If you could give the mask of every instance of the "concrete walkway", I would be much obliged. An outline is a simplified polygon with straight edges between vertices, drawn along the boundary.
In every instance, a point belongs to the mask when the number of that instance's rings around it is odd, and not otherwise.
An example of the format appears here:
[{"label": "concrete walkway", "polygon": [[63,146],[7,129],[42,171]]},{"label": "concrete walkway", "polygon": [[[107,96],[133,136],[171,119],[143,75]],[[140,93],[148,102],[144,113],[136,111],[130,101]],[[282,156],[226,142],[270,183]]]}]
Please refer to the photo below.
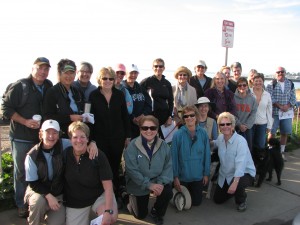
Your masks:
[{"label": "concrete walkway", "polygon": [[[260,188],[249,187],[248,192],[248,209],[242,213],[236,211],[235,207],[234,200],[232,199],[222,205],[215,205],[212,200],[204,199],[202,205],[198,207],[194,207],[187,211],[178,212],[171,204],[165,217],[165,225],[237,225],[291,225],[293,219],[300,211],[300,149],[299,149],[287,154],[287,159],[282,176],[282,186],[276,186],[276,177],[274,173],[272,182],[264,182]],[[0,225],[23,225],[27,224],[25,219],[17,218],[17,209],[12,209],[0,213]],[[135,219],[125,211],[120,211],[118,222],[115,224],[123,225],[136,224],[153,224],[151,218],[147,218],[143,221],[137,220]]]}]

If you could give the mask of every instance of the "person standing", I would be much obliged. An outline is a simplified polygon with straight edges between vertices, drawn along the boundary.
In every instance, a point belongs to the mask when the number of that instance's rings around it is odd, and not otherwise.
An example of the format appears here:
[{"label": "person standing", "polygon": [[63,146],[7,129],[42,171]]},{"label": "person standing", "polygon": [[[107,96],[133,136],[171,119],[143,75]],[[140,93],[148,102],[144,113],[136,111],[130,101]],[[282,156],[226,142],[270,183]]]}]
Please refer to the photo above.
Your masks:
[{"label": "person standing", "polygon": [[[7,118],[11,119],[10,126],[10,133],[9,133],[14,164],[14,179],[15,199],[18,210],[19,217],[26,217],[29,213],[24,201],[24,195],[26,190],[27,184],[25,180],[25,174],[24,163],[27,152],[36,144],[39,142],[39,134],[40,122],[33,120],[32,118],[34,114],[43,115],[42,110],[43,101],[45,94],[49,88],[53,86],[51,81],[47,79],[51,65],[49,61],[46,57],[39,57],[34,61],[31,74],[28,78],[20,80],[10,87],[3,100],[2,107],[3,115]],[[22,103],[25,94],[27,96],[23,105]]]},{"label": "person standing", "polygon": [[129,68],[128,73],[126,78],[127,79],[122,82],[123,85],[129,93],[133,101],[133,111],[131,115],[129,115],[131,124],[131,138],[133,139],[138,136],[140,135],[140,130],[138,125],[141,118],[146,115],[150,115],[151,114],[152,106],[152,101],[150,97],[148,92],[142,87],[140,85],[136,80],[138,76],[139,72],[138,68],[135,64],[131,64]]},{"label": "person standing", "polygon": [[[163,59],[159,58],[153,61],[153,67],[154,75],[144,79],[139,84],[149,92],[151,92],[150,97],[152,97],[152,102],[153,104],[152,109],[152,113],[159,121],[159,126],[164,125],[169,126],[172,122],[172,116],[174,104],[174,100],[173,95],[171,83],[167,80],[163,74],[163,72],[165,69],[165,63]],[[159,127],[159,133],[160,137],[164,138],[161,130]]]},{"label": "person standing", "polygon": [[196,64],[194,68],[196,75],[192,76],[189,80],[189,84],[196,89],[197,97],[197,99],[203,96],[204,96],[204,92],[211,87],[212,79],[212,78],[206,76],[205,73],[207,70],[207,66],[204,60],[199,60]]},{"label": "person standing", "polygon": [[229,79],[228,82],[228,86],[233,93],[235,93],[237,86],[237,80],[241,77],[242,71],[242,67],[241,63],[237,62],[234,62],[231,66],[231,70],[233,74],[232,79]]},{"label": "person standing", "polygon": [[44,103],[43,107],[46,120],[47,119],[53,119],[59,122],[61,128],[62,134],[62,138],[68,138],[67,130],[70,124],[75,121],[82,121],[83,119],[82,115],[84,108],[84,97],[82,93],[76,88],[72,86],[73,82],[75,78],[76,66],[74,61],[67,59],[61,59],[57,66],[57,71],[59,82],[51,88],[49,90],[46,94]]},{"label": "person standing", "polygon": [[286,71],[284,67],[278,66],[276,71],[275,78],[267,86],[267,90],[271,96],[273,107],[272,116],[274,120],[273,125],[271,131],[268,136],[269,139],[275,137],[278,127],[280,130],[280,136],[281,152],[284,158],[284,154],[288,135],[291,134],[292,130],[293,108],[296,103],[296,97],[294,84],[290,80],[285,77]]},{"label": "person standing", "polygon": [[174,119],[177,123],[181,122],[182,116],[182,110],[185,106],[189,106],[194,105],[197,101],[197,96],[195,88],[191,86],[188,82],[192,75],[191,71],[186,67],[182,66],[175,71],[174,76],[177,80],[178,81],[176,85],[174,87],[173,85],[174,105]]},{"label": "person standing", "polygon": [[257,108],[257,103],[254,96],[253,96],[248,87],[248,83],[246,77],[242,77],[238,79],[237,83],[237,87],[238,87],[234,96],[234,97],[236,104],[236,110],[237,114],[236,127],[237,132],[241,135],[247,140],[248,146],[251,152],[252,152],[252,145],[253,141],[252,136],[252,128],[254,124],[256,116]]},{"label": "person standing", "polygon": [[234,93],[233,93],[229,90],[226,89],[226,75],[220,72],[217,72],[214,77],[213,79],[211,88],[205,91],[205,97],[207,97],[216,107],[212,110],[214,111],[209,111],[208,116],[216,120],[217,120],[219,114],[226,111],[236,115],[236,106],[234,98]]},{"label": "person standing", "polygon": [[258,73],[253,79],[253,89],[250,89],[256,99],[258,106],[256,114],[255,123],[253,126],[253,146],[255,146],[261,149],[265,149],[266,140],[266,136],[270,131],[272,127],[273,122],[272,115],[272,100],[270,94],[265,90],[264,89],[264,76],[262,73]]},{"label": "person standing", "polygon": [[92,91],[98,88],[90,82],[91,77],[93,72],[93,65],[88,62],[81,62],[77,70],[77,80],[73,82],[72,86],[76,87],[77,89],[81,91],[84,96],[84,102],[88,102],[89,96]]},{"label": "person standing", "polygon": [[117,89],[121,90],[124,94],[126,102],[128,113],[130,115],[132,114],[133,108],[133,100],[130,94],[126,88],[125,87],[123,82],[122,82],[124,77],[126,74],[126,68],[124,64],[120,63],[119,64],[118,63],[114,69],[116,74],[116,76],[114,86]]},{"label": "person standing", "polygon": [[123,92],[115,88],[114,87],[114,83],[116,74],[109,66],[108,68],[102,67],[100,70],[96,78],[99,86],[96,90],[91,93],[89,101],[91,102],[91,113],[94,114],[95,123],[90,125],[91,129],[91,140],[96,141],[97,146],[104,152],[110,164],[113,175],[113,182],[115,194],[120,207],[121,207],[120,197],[120,182],[119,171],[121,159],[124,148],[126,148],[130,141],[131,137],[131,133],[129,117]]}]

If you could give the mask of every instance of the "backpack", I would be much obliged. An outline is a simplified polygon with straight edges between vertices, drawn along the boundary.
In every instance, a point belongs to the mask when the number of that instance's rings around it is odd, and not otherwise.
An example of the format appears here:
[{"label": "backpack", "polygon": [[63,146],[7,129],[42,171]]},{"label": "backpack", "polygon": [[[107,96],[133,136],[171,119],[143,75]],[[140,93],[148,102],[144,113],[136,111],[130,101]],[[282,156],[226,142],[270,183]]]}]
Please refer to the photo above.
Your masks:
[{"label": "backpack", "polygon": [[[274,89],[277,83],[277,79],[274,79],[272,80],[273,88]],[[289,79],[288,79],[291,83],[291,89],[294,89],[294,83]]]},{"label": "backpack", "polygon": [[[21,79],[13,83],[11,83],[7,86],[5,91],[2,96],[2,102],[6,97],[8,92],[12,89],[18,84],[21,82],[22,86],[22,96],[20,104],[19,103],[18,108],[22,108],[25,104],[27,101],[29,94],[29,86],[30,86],[29,82],[27,78],[23,78],[25,79]],[[2,116],[1,121],[2,124],[9,124],[10,120],[10,118],[6,118],[5,116]]]}]

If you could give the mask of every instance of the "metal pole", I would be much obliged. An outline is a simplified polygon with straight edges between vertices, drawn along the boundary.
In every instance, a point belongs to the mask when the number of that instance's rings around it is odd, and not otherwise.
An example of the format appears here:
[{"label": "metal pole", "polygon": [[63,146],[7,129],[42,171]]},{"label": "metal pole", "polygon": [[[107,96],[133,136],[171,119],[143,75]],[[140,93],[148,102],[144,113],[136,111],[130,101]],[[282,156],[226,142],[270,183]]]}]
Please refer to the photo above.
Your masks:
[{"label": "metal pole", "polygon": [[228,47],[226,47],[225,61],[225,66],[227,66],[228,52]]}]

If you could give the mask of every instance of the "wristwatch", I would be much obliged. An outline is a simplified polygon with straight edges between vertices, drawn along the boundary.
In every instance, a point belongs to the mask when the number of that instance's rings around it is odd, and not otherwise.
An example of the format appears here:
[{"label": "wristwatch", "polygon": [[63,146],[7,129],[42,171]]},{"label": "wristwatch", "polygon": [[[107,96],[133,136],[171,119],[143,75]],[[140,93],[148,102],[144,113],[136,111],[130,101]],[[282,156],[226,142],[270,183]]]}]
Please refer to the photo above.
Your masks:
[{"label": "wristwatch", "polygon": [[113,210],[111,209],[107,209],[103,212],[106,212],[112,215],[113,214]]}]

